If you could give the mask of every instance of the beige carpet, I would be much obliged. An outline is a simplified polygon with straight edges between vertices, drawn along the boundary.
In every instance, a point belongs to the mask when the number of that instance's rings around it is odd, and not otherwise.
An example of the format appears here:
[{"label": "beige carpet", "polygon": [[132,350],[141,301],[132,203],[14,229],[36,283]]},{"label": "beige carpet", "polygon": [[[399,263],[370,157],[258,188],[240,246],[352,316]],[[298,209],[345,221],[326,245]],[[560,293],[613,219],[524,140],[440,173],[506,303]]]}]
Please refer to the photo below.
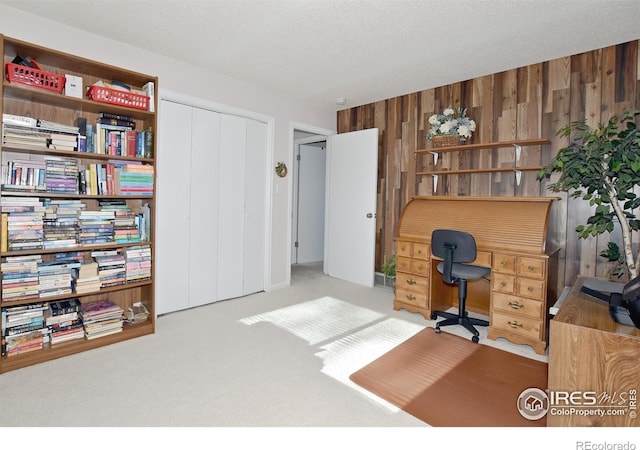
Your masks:
[{"label": "beige carpet", "polygon": [[547,364],[508,352],[480,344],[474,344],[470,340],[444,332],[438,334],[431,328],[427,328],[351,375],[350,379],[355,383],[430,425],[440,427],[525,427],[546,425],[546,418],[533,421],[523,418],[517,410],[517,400],[522,391],[530,387],[547,388]]}]

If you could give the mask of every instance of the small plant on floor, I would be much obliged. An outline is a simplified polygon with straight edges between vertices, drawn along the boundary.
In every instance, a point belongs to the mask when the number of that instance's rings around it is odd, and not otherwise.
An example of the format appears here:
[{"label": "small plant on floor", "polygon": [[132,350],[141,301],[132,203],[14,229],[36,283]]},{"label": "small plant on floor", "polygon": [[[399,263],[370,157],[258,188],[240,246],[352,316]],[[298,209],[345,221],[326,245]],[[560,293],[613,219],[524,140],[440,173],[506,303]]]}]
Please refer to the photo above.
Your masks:
[{"label": "small plant on floor", "polygon": [[392,255],[391,257],[387,258],[384,262],[382,267],[382,271],[385,276],[385,285],[387,279],[394,280],[396,275],[396,256]]}]

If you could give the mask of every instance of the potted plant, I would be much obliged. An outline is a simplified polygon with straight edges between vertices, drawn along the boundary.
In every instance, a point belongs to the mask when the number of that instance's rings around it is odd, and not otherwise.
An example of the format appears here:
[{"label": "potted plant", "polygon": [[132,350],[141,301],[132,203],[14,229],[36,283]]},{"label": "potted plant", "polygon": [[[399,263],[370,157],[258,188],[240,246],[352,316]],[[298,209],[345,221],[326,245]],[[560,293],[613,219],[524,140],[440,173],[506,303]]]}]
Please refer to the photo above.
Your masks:
[{"label": "potted plant", "polygon": [[384,275],[384,286],[395,288],[396,266],[396,256],[392,255],[384,261],[382,268],[382,272]]},{"label": "potted plant", "polygon": [[639,262],[638,255],[632,244],[632,235],[640,229],[640,221],[633,211],[640,206],[640,197],[637,189],[640,185],[640,131],[635,124],[635,118],[640,112],[636,110],[629,110],[618,116],[614,116],[605,124],[600,123],[596,128],[589,127],[584,120],[572,123],[558,131],[559,136],[573,136],[569,146],[561,149],[551,162],[538,172],[539,180],[556,172],[560,173],[559,179],[546,187],[553,192],[570,192],[570,197],[587,200],[595,209],[584,225],[575,227],[580,239],[613,231],[616,222],[620,225],[622,234],[622,251],[615,242],[609,242],[607,249],[599,254],[616,263],[611,273],[618,277],[628,275],[631,279],[639,276]]},{"label": "potted plant", "polygon": [[[434,146],[451,145],[456,145],[471,138],[472,134],[476,128],[476,122],[468,117],[466,109],[459,108],[455,110],[451,108],[447,108],[440,114],[435,114],[429,117],[429,123],[431,126],[427,134],[427,139],[432,141]],[[439,140],[443,142],[438,143]]]}]

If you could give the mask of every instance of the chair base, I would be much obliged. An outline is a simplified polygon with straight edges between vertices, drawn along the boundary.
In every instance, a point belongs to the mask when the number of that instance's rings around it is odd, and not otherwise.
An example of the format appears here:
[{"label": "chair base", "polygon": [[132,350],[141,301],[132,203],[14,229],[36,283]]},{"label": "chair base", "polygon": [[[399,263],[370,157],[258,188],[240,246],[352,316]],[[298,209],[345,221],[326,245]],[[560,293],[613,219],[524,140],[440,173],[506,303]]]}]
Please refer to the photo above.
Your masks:
[{"label": "chair base", "polygon": [[468,314],[465,310],[462,315],[439,311],[434,311],[431,316],[432,320],[434,320],[439,316],[445,319],[437,322],[435,329],[436,333],[441,332],[440,328],[444,326],[455,325],[462,325],[474,335],[471,338],[474,343],[479,343],[479,331],[473,326],[489,326],[489,322],[484,320],[468,317]]}]

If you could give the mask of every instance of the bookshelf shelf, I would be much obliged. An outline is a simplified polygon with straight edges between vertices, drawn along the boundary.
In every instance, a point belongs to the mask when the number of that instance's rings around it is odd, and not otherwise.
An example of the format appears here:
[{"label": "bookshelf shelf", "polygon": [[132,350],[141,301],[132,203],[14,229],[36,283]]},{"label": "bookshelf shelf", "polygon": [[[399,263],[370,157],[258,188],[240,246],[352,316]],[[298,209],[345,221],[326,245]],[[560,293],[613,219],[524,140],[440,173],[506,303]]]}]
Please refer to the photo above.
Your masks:
[{"label": "bookshelf shelf", "polygon": [[[3,115],[1,156],[3,172],[0,193],[2,212],[0,257],[3,264],[0,306],[2,313],[2,352],[0,356],[0,373],[6,372],[145,335],[155,333],[155,251],[156,163],[157,97],[149,96],[149,111],[90,100],[86,95],[88,87],[99,81],[106,83],[116,80],[140,92],[149,84],[157,91],[157,77],[123,69],[11,38],[0,34],[0,43],[3,49],[3,67],[17,56],[35,61],[43,71],[58,75],[79,77],[82,81],[82,98],[5,80],[0,83],[0,111]],[[43,123],[70,128],[76,150],[53,149],[54,142],[31,140],[21,135],[35,135],[51,128],[39,126]],[[86,316],[89,306],[106,299],[115,311],[109,320],[115,327],[100,329],[97,335],[90,333]],[[133,324],[125,323],[120,317],[136,303],[142,303],[149,313],[145,321]],[[89,266],[96,271],[92,287],[76,291],[83,269]],[[44,247],[46,239],[64,239],[66,245],[53,249]],[[78,148],[80,141],[89,141],[90,130],[97,132],[94,145],[85,149]],[[24,324],[14,319],[26,311],[38,317]],[[41,121],[36,125],[11,123],[10,118]],[[41,219],[29,216],[24,227],[18,221],[37,210]],[[65,341],[62,327],[74,332],[74,339]],[[67,321],[49,321],[53,316],[75,315]],[[27,276],[21,265],[26,261],[33,270]],[[53,278],[43,281],[50,266],[54,267]],[[17,346],[23,333],[29,345]],[[62,312],[53,310],[62,305],[68,308]],[[64,142],[57,142],[56,147],[68,147]],[[96,223],[91,220],[94,215],[99,217]]]}]

